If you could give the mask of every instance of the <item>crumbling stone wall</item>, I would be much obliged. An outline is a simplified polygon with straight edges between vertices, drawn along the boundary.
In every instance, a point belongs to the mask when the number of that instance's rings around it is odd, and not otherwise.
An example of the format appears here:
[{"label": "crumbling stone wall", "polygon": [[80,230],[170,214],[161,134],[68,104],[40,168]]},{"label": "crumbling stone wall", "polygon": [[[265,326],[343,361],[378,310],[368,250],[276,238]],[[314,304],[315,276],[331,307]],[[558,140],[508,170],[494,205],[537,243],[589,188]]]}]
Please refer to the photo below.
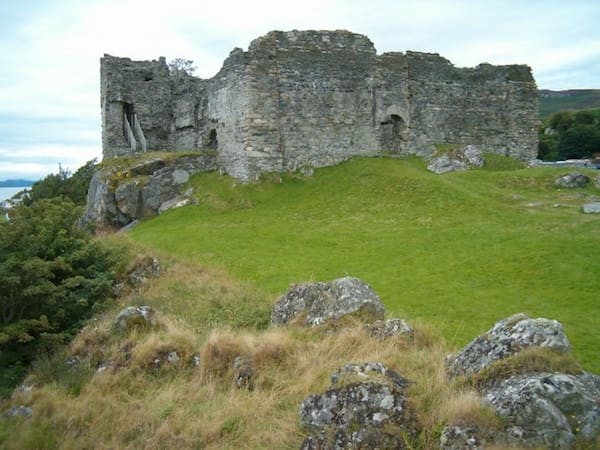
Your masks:
[{"label": "crumbling stone wall", "polygon": [[457,68],[439,55],[413,52],[377,54],[372,42],[365,36],[345,31],[274,31],[253,41],[248,50],[234,49],[218,74],[206,81],[180,72],[171,74],[164,59],[138,62],[105,55],[101,64],[103,148],[105,158],[132,152],[124,131],[124,117],[135,113],[146,139],[148,150],[216,150],[218,166],[233,176],[246,181],[263,172],[294,170],[303,166],[319,167],[335,164],[355,155],[372,156],[386,154],[432,156],[436,144],[476,145],[484,151],[508,155],[525,160],[535,158],[537,151],[537,125],[538,109],[537,90],[529,67],[522,65],[496,66],[482,64],[474,68]]}]

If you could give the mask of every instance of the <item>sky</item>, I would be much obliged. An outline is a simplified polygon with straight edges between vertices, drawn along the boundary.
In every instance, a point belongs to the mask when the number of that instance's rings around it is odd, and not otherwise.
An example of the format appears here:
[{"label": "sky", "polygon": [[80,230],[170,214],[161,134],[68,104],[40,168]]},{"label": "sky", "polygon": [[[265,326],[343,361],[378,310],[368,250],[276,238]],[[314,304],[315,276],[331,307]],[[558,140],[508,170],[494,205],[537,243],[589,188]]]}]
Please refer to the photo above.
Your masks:
[{"label": "sky", "polygon": [[344,29],[367,35],[373,42],[378,52],[410,50],[439,53],[459,67],[471,67],[483,62],[494,64],[529,64],[539,88],[553,90],[600,88],[600,5],[597,0],[544,1],[504,0],[455,1],[443,0],[298,0],[290,1],[244,0],[174,0],[155,2],[148,0],[0,0],[0,180],[19,178],[37,179],[58,171],[58,167],[72,171],[94,158],[101,160],[101,136],[99,59],[105,53],[134,59],[181,58],[194,60],[197,77],[210,78],[219,70],[223,61],[234,47],[246,49],[252,40],[272,30]]}]

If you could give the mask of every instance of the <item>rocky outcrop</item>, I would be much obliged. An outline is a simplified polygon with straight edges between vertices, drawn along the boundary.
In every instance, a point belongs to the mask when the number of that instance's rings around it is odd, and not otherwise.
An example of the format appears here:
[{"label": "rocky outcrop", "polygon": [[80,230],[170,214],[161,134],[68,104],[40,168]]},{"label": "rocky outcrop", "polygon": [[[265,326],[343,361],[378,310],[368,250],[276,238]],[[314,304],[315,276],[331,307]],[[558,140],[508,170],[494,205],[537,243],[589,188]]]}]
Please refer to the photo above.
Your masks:
[{"label": "rocky outcrop", "polygon": [[[489,406],[503,419],[503,426],[487,436],[493,443],[502,445],[564,449],[570,448],[577,442],[592,446],[600,440],[600,377],[573,368],[563,367],[568,373],[540,371],[538,367],[534,373],[525,366],[516,365],[512,371],[497,373],[479,387],[483,403]],[[448,362],[448,372],[451,377],[459,376],[473,377],[528,348],[536,347],[563,354],[570,351],[570,346],[561,324],[556,321],[542,318],[531,319],[521,313],[494,324],[493,328],[470,343]],[[482,441],[478,427],[446,427],[441,438],[441,448],[447,449],[464,448],[478,448]]]},{"label": "rocky outcrop", "polygon": [[155,314],[154,310],[148,306],[129,306],[119,312],[114,322],[114,327],[117,331],[124,332],[130,331],[134,328],[148,328],[155,324],[154,318]]},{"label": "rocky outcrop", "polygon": [[190,176],[198,172],[212,171],[216,169],[215,155],[210,153],[198,153],[197,155],[171,156],[163,158],[156,157],[131,163],[108,165],[95,173],[90,183],[87,200],[87,209],[82,219],[83,224],[92,223],[100,227],[120,228],[140,219],[157,215],[169,209],[184,206],[191,201],[192,191],[181,192],[182,187],[188,180]]},{"label": "rocky outcrop", "polygon": [[572,375],[557,373],[542,373],[513,376],[486,390],[484,400],[509,424],[504,431],[503,441],[511,445],[522,445],[558,449],[570,448],[576,441],[592,443],[600,438],[600,377],[587,373]]},{"label": "rocky outcrop", "polygon": [[560,176],[555,181],[555,186],[561,188],[579,188],[584,187],[588,185],[590,181],[589,177],[580,173],[573,173]]},{"label": "rocky outcrop", "polygon": [[395,372],[387,368],[381,363],[347,364],[332,375],[330,388],[322,394],[309,395],[300,406],[300,420],[304,428],[312,434],[302,444],[301,449],[394,448],[398,449],[413,448],[412,443],[417,433],[415,416],[410,408],[406,394],[408,381]]},{"label": "rocky outcrop", "polygon": [[570,352],[570,345],[562,326],[558,321],[542,318],[532,319],[523,314],[517,314],[498,322],[486,333],[478,337],[461,350],[455,357],[450,357],[447,361],[447,370],[450,377],[471,375],[479,372],[496,361],[506,358],[519,352],[528,347],[536,346],[549,348],[558,352]]},{"label": "rocky outcrop", "polygon": [[477,147],[473,145],[468,145],[461,148],[454,148],[445,152],[433,156],[429,161],[427,168],[430,171],[439,174],[454,171],[466,170],[472,168],[484,167],[484,153]]},{"label": "rocky outcrop", "polygon": [[350,316],[360,317],[366,322],[371,322],[383,318],[385,313],[384,307],[378,295],[366,284],[357,278],[345,277],[328,282],[311,283],[291,285],[288,290],[276,303],[273,307],[271,321],[275,325],[281,325],[293,322],[302,322],[307,325],[314,326],[337,320],[343,317]]}]

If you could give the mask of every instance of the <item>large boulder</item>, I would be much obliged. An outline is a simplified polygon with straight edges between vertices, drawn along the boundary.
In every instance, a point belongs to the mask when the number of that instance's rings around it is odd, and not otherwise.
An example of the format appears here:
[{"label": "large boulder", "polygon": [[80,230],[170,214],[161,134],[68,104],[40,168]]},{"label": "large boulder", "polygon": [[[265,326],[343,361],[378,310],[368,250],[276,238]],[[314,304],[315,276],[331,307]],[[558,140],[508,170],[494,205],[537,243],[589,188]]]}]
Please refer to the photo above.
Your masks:
[{"label": "large boulder", "polygon": [[473,145],[468,145],[464,147],[454,148],[444,153],[435,155],[428,161],[427,169],[434,173],[439,174],[454,171],[466,170],[470,168],[483,167],[484,163],[484,154],[479,148]]},{"label": "large boulder", "polygon": [[555,186],[562,188],[578,188],[587,186],[590,182],[590,178],[580,173],[577,172],[569,174],[563,175],[555,180]]},{"label": "large boulder", "polygon": [[558,449],[571,448],[576,440],[593,445],[600,443],[600,376],[587,373],[577,375],[570,375],[558,373],[539,373],[513,376],[488,389],[485,395],[485,401],[508,423],[500,440],[511,445]]},{"label": "large boulder", "polygon": [[[517,365],[508,371],[502,370],[501,361],[527,348],[538,347],[561,353],[570,352],[570,346],[561,324],[556,321],[542,318],[532,319],[522,314],[517,314],[495,324],[493,328],[470,343],[449,361],[447,369],[451,378],[460,375],[473,378],[489,367],[501,369],[483,383],[477,383],[484,403],[495,411],[502,419],[500,428],[486,431],[489,441],[501,445],[564,449],[573,447],[575,442],[592,447],[600,442],[600,377],[582,371],[575,365],[564,365],[562,370],[569,373],[551,372],[551,368],[546,369],[524,365]],[[447,427],[442,434],[441,449],[465,448],[477,448],[483,441],[476,427],[465,426],[458,429]]]},{"label": "large boulder", "polygon": [[284,295],[273,306],[271,322],[276,325],[286,324],[293,321],[302,321],[307,325],[314,326],[339,319],[345,316],[357,316],[369,322],[384,318],[385,311],[384,307],[378,295],[373,291],[371,287],[357,278],[345,277],[328,282],[310,283],[292,285]]},{"label": "large boulder", "polygon": [[395,372],[386,368],[382,363],[348,364],[332,375],[330,388],[322,394],[311,395],[302,402],[299,413],[302,426],[312,434],[302,444],[302,449],[390,448],[402,449],[413,448],[413,440],[417,433],[415,416],[409,405],[406,393],[408,381]]},{"label": "large boulder", "polygon": [[498,322],[486,333],[478,337],[461,350],[455,357],[450,357],[447,362],[447,370],[450,377],[471,375],[479,372],[496,361],[509,357],[528,347],[536,346],[549,348],[558,352],[570,352],[570,345],[562,326],[558,321],[541,318],[532,319],[523,314],[517,314]]}]

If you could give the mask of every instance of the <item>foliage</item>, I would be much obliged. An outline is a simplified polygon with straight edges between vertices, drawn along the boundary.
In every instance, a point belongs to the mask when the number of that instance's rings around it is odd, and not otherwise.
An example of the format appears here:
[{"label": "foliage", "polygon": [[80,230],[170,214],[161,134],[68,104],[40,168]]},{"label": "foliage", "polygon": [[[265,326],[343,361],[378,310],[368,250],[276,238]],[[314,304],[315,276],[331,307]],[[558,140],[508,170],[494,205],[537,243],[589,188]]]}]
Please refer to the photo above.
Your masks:
[{"label": "foliage", "polygon": [[557,147],[559,159],[582,158],[587,158],[591,157],[596,153],[600,153],[600,126],[595,124],[591,125],[583,125],[577,124],[560,134]]},{"label": "foliage", "polygon": [[[110,294],[114,277],[115,255],[91,239],[86,232],[74,227],[81,212],[71,201],[58,198],[37,200],[29,206],[19,205],[11,210],[10,220],[0,223],[0,363],[0,367],[6,368],[10,366],[24,368],[38,353],[51,351],[71,337],[81,324]],[[2,372],[4,386],[0,387],[6,389],[12,385],[19,374],[13,369]]]},{"label": "foliage", "polygon": [[175,58],[169,62],[168,66],[171,74],[175,76],[179,75],[184,74],[191,76],[196,69],[194,65],[193,60],[189,60],[181,58]]},{"label": "foliage", "polygon": [[540,127],[539,136],[538,157],[545,161],[572,159],[589,158],[600,152],[600,110],[586,110],[577,112],[565,111],[559,111],[543,121]]},{"label": "foliage", "polygon": [[86,201],[86,195],[88,186],[97,166],[96,160],[90,160],[71,175],[69,171],[64,169],[59,164],[59,170],[57,174],[50,174],[43,179],[34,183],[31,188],[28,196],[24,197],[24,204],[30,205],[39,200],[57,197],[62,197],[68,199],[76,205],[84,205]]}]

